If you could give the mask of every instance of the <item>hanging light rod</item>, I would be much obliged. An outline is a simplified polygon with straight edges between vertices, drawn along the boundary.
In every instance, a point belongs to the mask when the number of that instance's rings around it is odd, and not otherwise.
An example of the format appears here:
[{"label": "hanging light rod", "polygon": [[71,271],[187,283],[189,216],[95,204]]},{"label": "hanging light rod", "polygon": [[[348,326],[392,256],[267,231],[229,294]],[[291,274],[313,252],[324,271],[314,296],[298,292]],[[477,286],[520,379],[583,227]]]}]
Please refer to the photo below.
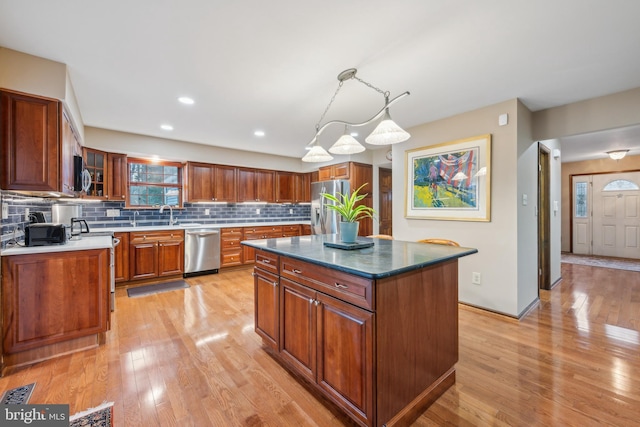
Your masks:
[{"label": "hanging light rod", "polygon": [[369,119],[365,121],[358,123],[354,123],[338,120],[333,120],[326,123],[319,128],[316,133],[312,140],[306,146],[311,146],[316,142],[318,137],[325,129],[331,125],[338,124],[345,126],[354,127],[358,127],[365,126],[373,122],[382,116],[385,112],[387,108],[394,104],[399,100],[411,94],[408,90],[385,103],[381,110]]},{"label": "hanging light rod", "polygon": [[[383,120],[379,123],[375,130],[365,139],[367,143],[374,145],[387,145],[407,140],[410,136],[407,132],[400,128],[391,118],[389,114],[389,107],[399,100],[410,94],[408,91],[401,94],[390,100],[389,98],[390,92],[382,90],[356,76],[357,69],[351,68],[338,73],[339,85],[317,123],[315,127],[316,132],[313,138],[306,146],[309,152],[301,159],[306,162],[321,162],[328,161],[333,158],[327,151],[318,144],[318,138],[327,127],[334,125],[341,125],[345,127],[344,134],[328,151],[337,154],[353,154],[366,150],[355,138],[348,135],[348,128],[365,126],[384,116]],[[342,87],[344,81],[354,79],[383,95],[385,100],[384,105],[374,116],[362,122],[354,123],[341,120],[333,120],[320,125]]]}]

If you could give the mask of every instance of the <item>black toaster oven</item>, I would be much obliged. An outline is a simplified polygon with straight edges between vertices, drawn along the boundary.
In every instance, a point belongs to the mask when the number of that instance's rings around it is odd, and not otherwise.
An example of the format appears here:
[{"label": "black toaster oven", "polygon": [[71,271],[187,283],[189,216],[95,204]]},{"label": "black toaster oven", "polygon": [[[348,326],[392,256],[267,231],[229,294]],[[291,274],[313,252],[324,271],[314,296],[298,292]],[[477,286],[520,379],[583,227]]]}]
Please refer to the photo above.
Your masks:
[{"label": "black toaster oven", "polygon": [[63,244],[67,243],[66,225],[60,224],[38,223],[34,223],[25,227],[25,246],[39,246],[50,245]]}]

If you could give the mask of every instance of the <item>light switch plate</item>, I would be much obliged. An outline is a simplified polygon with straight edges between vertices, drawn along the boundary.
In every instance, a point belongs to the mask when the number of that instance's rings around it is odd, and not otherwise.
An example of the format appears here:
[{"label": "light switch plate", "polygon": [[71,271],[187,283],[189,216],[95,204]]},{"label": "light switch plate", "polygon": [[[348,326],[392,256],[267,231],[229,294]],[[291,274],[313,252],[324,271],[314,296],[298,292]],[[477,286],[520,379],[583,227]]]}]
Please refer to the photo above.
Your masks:
[{"label": "light switch plate", "polygon": [[107,217],[116,217],[120,216],[120,210],[118,209],[107,209],[106,213],[107,215]]},{"label": "light switch plate", "polygon": [[5,203],[3,203],[2,206],[2,219],[8,219],[9,215],[8,210],[8,205]]}]

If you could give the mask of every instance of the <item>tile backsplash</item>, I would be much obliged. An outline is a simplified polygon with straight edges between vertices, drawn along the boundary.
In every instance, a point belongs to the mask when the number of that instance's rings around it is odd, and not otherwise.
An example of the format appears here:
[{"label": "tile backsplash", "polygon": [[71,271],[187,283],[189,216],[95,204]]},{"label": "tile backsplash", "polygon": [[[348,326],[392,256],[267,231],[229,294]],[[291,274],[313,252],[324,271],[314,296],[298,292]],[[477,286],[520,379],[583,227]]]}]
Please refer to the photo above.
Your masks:
[{"label": "tile backsplash", "polygon": [[[38,198],[2,191],[1,200],[3,212],[7,212],[7,218],[2,218],[2,243],[22,235],[25,225],[29,223],[27,212],[43,212],[47,221],[51,221],[51,205],[58,203],[82,204],[83,217],[92,229],[126,227],[131,227],[135,215],[136,226],[155,226],[168,225],[170,212],[166,208],[161,215],[158,209],[141,209],[125,208],[125,202],[88,202],[81,199],[66,200]],[[178,224],[198,223],[208,225],[222,225],[232,223],[247,222],[256,223],[263,222],[296,221],[305,222],[310,220],[310,204],[251,204],[239,203],[217,204],[184,203],[184,208],[173,209],[174,219],[178,219]]]}]

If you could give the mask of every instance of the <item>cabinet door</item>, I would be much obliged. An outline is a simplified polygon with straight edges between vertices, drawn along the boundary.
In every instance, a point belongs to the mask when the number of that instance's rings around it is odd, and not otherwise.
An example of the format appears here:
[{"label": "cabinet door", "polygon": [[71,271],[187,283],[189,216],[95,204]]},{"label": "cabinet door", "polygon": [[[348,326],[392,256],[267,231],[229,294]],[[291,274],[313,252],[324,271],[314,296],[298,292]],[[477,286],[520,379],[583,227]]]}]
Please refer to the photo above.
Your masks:
[{"label": "cabinet door", "polygon": [[317,307],[317,383],[333,400],[353,414],[365,424],[370,424],[373,417],[373,356],[374,340],[373,313],[361,309],[318,292],[317,299],[320,303]]},{"label": "cabinet door", "polygon": [[184,239],[173,236],[170,240],[158,240],[158,277],[180,274],[182,274],[184,270]]},{"label": "cabinet door", "polygon": [[108,160],[109,168],[107,196],[108,199],[116,201],[126,201],[128,192],[127,181],[128,183],[128,171],[127,156],[124,154],[108,153]]},{"label": "cabinet door", "polygon": [[84,158],[86,165],[86,167],[90,174],[92,179],[92,183],[85,197],[89,198],[108,199],[108,183],[109,175],[107,153],[102,151],[86,148],[84,148]]},{"label": "cabinet door", "polygon": [[8,256],[2,256],[2,305],[3,353],[14,353],[106,331],[108,327],[109,309],[109,249],[90,250]]},{"label": "cabinet door", "polygon": [[114,233],[114,237],[120,240],[120,243],[115,247],[114,252],[115,263],[114,267],[115,273],[115,281],[116,283],[129,281],[129,233]]},{"label": "cabinet door", "polygon": [[132,239],[129,246],[129,259],[130,279],[133,280],[157,277],[158,273],[158,244],[156,240]]},{"label": "cabinet door", "polygon": [[256,201],[257,198],[255,188],[255,169],[237,168],[237,201],[239,202]]},{"label": "cabinet door", "polygon": [[315,382],[316,364],[316,313],[315,304],[316,292],[289,280],[280,278],[280,300],[281,304],[280,311],[280,354],[296,371]]},{"label": "cabinet door", "polygon": [[214,200],[214,184],[213,165],[194,163],[189,162],[187,165],[187,193],[188,201],[192,202],[199,201],[210,201]]},{"label": "cabinet door", "polygon": [[345,162],[347,163],[336,164],[331,166],[332,170],[332,179],[349,179],[350,177],[350,166],[349,162]]},{"label": "cabinet door", "polygon": [[310,187],[310,180],[311,175],[308,173],[299,173],[294,176],[294,203],[311,202]]},{"label": "cabinet door", "polygon": [[59,164],[61,155],[59,149],[59,101],[52,100],[15,93],[2,91],[0,94],[1,138],[3,161],[0,186],[3,190],[43,191],[59,191]]},{"label": "cabinet door", "polygon": [[331,166],[327,166],[319,169],[318,174],[318,181],[324,181],[333,179],[332,176],[332,168]]},{"label": "cabinet door", "polygon": [[290,172],[277,171],[276,174],[275,203],[292,203],[294,200],[294,174]]},{"label": "cabinet door", "polygon": [[279,334],[279,277],[258,268],[254,268],[255,328],[256,333],[263,338],[263,342],[275,350],[278,350]]},{"label": "cabinet door", "polygon": [[62,127],[60,146],[60,157],[59,161],[60,175],[60,191],[69,195],[75,195],[75,193],[82,190],[78,188],[74,188],[74,154],[82,155],[81,150],[77,150],[77,147],[81,147],[80,138],[74,129],[68,116],[63,107],[62,109],[62,119],[61,123]]},{"label": "cabinet door", "polygon": [[237,198],[236,193],[236,167],[216,165],[214,172],[214,200],[228,202],[236,202]]},{"label": "cabinet door", "polygon": [[270,170],[256,170],[255,174],[256,192],[256,197],[258,201],[265,202],[275,202],[275,172]]}]

